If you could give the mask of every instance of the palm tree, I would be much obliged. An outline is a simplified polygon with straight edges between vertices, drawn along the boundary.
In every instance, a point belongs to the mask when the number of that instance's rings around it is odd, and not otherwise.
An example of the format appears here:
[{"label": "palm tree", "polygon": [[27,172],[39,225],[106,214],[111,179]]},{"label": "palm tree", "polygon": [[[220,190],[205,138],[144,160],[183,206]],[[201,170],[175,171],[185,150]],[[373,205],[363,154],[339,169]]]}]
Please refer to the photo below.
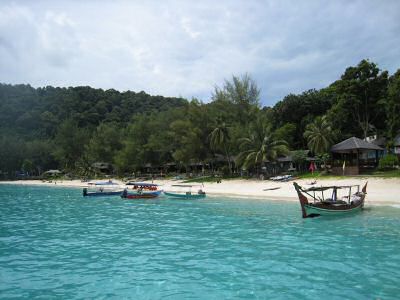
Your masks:
[{"label": "palm tree", "polygon": [[333,137],[331,126],[325,116],[321,117],[317,117],[313,123],[307,125],[303,136],[307,139],[307,144],[310,150],[311,150],[316,154],[322,154],[327,152],[332,143]]},{"label": "palm tree", "polygon": [[244,169],[248,169],[254,166],[260,166],[263,162],[268,160],[271,161],[275,160],[279,155],[283,155],[289,152],[287,141],[281,140],[275,140],[271,131],[269,127],[263,127],[260,132],[254,131],[247,137],[239,139],[240,145],[240,149],[242,150],[239,154],[236,159],[236,163]]},{"label": "palm tree", "polygon": [[222,120],[218,120],[217,123],[217,127],[213,129],[209,136],[210,140],[210,146],[214,151],[218,151],[219,150],[223,151],[225,155],[228,162],[229,170],[230,175],[232,172],[231,161],[227,144],[230,142],[230,138],[229,127],[225,124],[227,123],[220,121]]}]

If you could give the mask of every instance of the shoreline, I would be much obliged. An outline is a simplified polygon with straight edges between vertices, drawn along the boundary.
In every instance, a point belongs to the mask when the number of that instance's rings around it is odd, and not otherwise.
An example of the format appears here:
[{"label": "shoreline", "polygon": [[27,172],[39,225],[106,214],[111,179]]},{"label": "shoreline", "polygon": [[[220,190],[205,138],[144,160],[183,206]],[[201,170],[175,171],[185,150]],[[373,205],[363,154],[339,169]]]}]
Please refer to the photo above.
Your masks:
[{"label": "shoreline", "polygon": [[[298,201],[297,195],[293,185],[293,181],[285,182],[278,182],[267,180],[263,181],[255,180],[233,179],[231,180],[224,180],[220,183],[204,183],[203,189],[209,196],[224,196],[232,198],[236,197],[280,201]],[[400,178],[362,178],[348,177],[350,178],[331,180],[333,179],[317,179],[317,183],[313,186],[344,185],[360,185],[360,188],[368,181],[366,204],[374,206],[377,205],[400,205]],[[18,180],[16,181],[2,181],[0,184],[6,184],[36,186],[61,187],[82,188],[87,186],[87,182],[82,182],[79,180],[55,180],[51,182],[44,182],[40,180]],[[160,185],[162,189],[169,190],[171,185],[180,183],[178,180],[154,180],[154,183]],[[313,179],[301,179],[295,181],[304,187],[311,187],[310,183]],[[123,182],[116,179],[111,180],[123,186]]]}]

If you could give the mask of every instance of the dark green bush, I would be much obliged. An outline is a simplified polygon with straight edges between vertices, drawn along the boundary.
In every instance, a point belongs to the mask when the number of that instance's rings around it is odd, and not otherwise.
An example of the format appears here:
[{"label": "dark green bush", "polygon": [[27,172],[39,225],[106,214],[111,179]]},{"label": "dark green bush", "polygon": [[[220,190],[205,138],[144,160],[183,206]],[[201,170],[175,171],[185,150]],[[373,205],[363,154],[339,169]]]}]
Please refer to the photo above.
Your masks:
[{"label": "dark green bush", "polygon": [[228,166],[223,166],[221,169],[222,174],[225,176],[226,176],[230,174],[230,170]]},{"label": "dark green bush", "polygon": [[382,170],[393,169],[399,164],[399,160],[397,156],[392,154],[388,154],[384,156],[379,160],[379,164],[378,168]]}]

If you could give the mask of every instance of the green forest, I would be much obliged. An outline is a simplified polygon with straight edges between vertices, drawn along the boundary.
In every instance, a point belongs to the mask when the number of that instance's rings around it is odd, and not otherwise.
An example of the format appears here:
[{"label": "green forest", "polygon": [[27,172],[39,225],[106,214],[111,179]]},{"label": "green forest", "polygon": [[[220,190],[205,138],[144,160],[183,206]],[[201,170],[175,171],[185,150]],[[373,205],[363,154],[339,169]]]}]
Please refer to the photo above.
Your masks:
[{"label": "green forest", "polygon": [[121,176],[142,172],[147,168],[169,171],[190,172],[193,166],[206,165],[208,170],[229,174],[237,173],[241,170],[258,170],[265,161],[272,161],[293,151],[309,149],[316,156],[324,160],[329,159],[330,146],[352,136],[363,138],[373,135],[386,138],[386,146],[389,152],[400,129],[400,69],[393,74],[379,68],[376,63],[363,59],[358,65],[347,68],[338,80],[319,90],[309,90],[297,95],[290,93],[272,107],[261,107],[260,91],[255,81],[247,74],[234,76],[215,88],[207,104],[195,99],[171,98],[149,95],[144,92],[123,92],[82,87],[57,88],[53,87],[34,88],[29,85],[0,84],[0,171],[3,178],[13,178],[22,172],[37,176],[50,169],[58,169],[76,176],[91,176],[95,171],[93,165],[97,162],[112,164],[114,173]]}]

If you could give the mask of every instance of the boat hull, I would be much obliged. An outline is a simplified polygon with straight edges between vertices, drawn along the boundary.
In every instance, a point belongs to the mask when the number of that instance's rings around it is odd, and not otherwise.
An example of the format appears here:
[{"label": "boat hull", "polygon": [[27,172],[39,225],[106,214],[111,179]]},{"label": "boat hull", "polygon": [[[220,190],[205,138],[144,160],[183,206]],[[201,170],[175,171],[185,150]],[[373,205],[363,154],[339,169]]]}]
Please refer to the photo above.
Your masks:
[{"label": "boat hull", "polygon": [[85,192],[84,190],[83,195],[85,197],[101,197],[116,196],[120,196],[122,193],[122,191],[118,191],[98,192]]},{"label": "boat hull", "polygon": [[125,194],[123,192],[121,196],[122,198],[131,199],[148,199],[155,198],[159,197],[162,191],[156,191],[152,192],[137,192],[129,193]]},{"label": "boat hull", "polygon": [[122,192],[108,192],[104,193],[89,193],[86,195],[85,196],[93,197],[97,197],[112,196],[117,196],[121,195]]},{"label": "boat hull", "polygon": [[363,205],[356,206],[352,208],[344,209],[333,209],[321,208],[309,205],[304,205],[305,211],[306,209],[307,216],[313,215],[328,216],[336,216],[350,214],[358,212],[362,210],[363,206]]},{"label": "boat hull", "polygon": [[[359,185],[347,186],[327,186],[315,187],[304,189],[295,182],[294,186],[299,198],[303,218],[310,218],[320,216],[337,216],[350,214],[358,212],[362,210],[364,206],[364,203],[367,192],[367,182],[360,192],[359,189]],[[342,195],[342,199],[347,199],[347,201],[343,200],[338,200],[338,195],[337,191],[344,189],[346,192],[345,196]],[[332,191],[332,197],[324,199],[323,191]],[[355,187],[357,187],[357,192],[351,195],[351,188]],[[311,204],[305,195],[306,195],[315,201]],[[322,193],[319,195],[314,193]],[[349,194],[347,195],[347,190]]]},{"label": "boat hull", "polygon": [[182,199],[201,199],[206,197],[206,194],[188,194],[178,193],[164,192],[165,195],[171,198]]}]

